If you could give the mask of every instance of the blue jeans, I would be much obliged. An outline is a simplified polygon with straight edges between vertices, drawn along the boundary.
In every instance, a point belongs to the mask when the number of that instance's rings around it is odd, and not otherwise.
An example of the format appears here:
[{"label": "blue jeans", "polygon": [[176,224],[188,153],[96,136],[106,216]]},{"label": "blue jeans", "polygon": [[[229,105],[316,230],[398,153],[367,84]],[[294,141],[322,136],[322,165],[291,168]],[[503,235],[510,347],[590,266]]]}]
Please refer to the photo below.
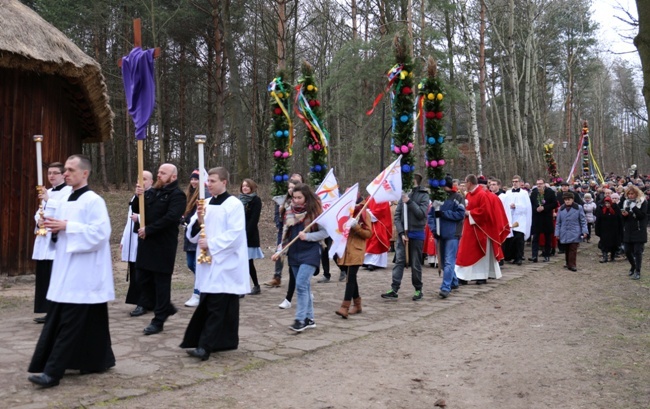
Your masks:
[{"label": "blue jeans", "polygon": [[455,262],[459,243],[459,239],[440,239],[439,242],[440,245],[439,254],[443,256],[443,260],[439,260],[439,263],[444,262],[443,266],[443,278],[440,290],[443,291],[450,292],[452,286],[458,286],[458,280],[455,273]]},{"label": "blue jeans", "polygon": [[296,283],[297,302],[295,319],[302,322],[307,318],[314,319],[313,306],[313,300],[311,296],[311,279],[317,267],[304,264],[300,265],[291,266],[291,272],[295,275]]},{"label": "blue jeans", "polygon": [[[195,274],[196,268],[196,251],[186,251],[187,267],[191,270],[193,274]],[[195,286],[193,293],[198,295],[200,293],[198,289],[197,290]]]}]

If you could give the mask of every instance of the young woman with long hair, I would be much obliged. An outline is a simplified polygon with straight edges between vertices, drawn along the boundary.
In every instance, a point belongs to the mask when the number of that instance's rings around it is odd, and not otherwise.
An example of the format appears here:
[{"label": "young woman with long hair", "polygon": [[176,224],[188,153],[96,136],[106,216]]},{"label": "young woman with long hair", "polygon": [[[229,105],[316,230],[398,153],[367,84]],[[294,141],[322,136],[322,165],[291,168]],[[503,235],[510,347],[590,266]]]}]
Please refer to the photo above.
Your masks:
[{"label": "young woman with long hair", "polygon": [[[288,263],[296,280],[297,300],[297,305],[294,324],[289,327],[294,331],[300,332],[308,328],[315,328],[313,305],[310,281],[320,262],[322,246],[319,242],[328,237],[327,231],[321,228],[318,224],[310,225],[322,212],[321,202],[307,184],[298,184],[293,188],[291,206],[286,209],[283,220],[284,221],[282,241],[282,247],[287,246],[292,240],[297,239],[287,250]],[[280,252],[271,256],[274,261],[280,257]]]},{"label": "young woman with long hair", "polygon": [[262,201],[256,192],[257,188],[257,184],[251,179],[248,178],[243,180],[240,186],[240,192],[239,199],[244,206],[245,211],[246,229],[247,243],[248,247],[249,269],[250,276],[253,282],[253,287],[250,295],[256,295],[261,293],[260,287],[254,262],[255,259],[262,259],[264,256],[260,246],[260,239],[258,225],[262,208]]}]

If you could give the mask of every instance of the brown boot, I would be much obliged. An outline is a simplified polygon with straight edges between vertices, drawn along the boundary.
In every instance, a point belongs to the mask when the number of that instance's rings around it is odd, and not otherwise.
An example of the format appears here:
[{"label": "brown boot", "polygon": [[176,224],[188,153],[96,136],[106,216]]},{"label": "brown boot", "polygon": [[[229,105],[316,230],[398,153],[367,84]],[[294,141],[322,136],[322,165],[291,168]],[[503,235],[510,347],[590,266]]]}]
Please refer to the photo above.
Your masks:
[{"label": "brown boot", "polygon": [[358,314],[362,312],[362,301],[361,297],[358,297],[353,299],[353,306],[350,308],[349,313],[350,314]]},{"label": "brown boot", "polygon": [[349,318],[348,317],[348,312],[351,302],[352,301],[343,301],[340,308],[335,313],[345,319]]},{"label": "brown boot", "polygon": [[271,287],[280,287],[281,283],[281,278],[279,277],[274,276],[273,279],[263,284],[266,286]]}]

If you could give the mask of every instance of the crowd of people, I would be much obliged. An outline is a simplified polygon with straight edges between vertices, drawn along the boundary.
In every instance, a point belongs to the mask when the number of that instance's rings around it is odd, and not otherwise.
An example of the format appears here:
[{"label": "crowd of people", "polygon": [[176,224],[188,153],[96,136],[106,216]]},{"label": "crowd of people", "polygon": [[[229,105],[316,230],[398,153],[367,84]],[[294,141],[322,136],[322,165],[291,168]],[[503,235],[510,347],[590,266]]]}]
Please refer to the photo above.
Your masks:
[{"label": "crowd of people", "polygon": [[[358,275],[361,269],[387,268],[390,250],[394,250],[390,289],[381,295],[382,300],[397,301],[405,268],[410,267],[414,302],[424,299],[422,272],[425,253],[435,252],[442,278],[437,296],[446,300],[459,286],[500,278],[504,263],[547,262],[556,254],[565,254],[565,269],[577,271],[576,255],[580,242],[592,240],[592,233],[600,239],[601,263],[614,261],[624,255],[630,265],[629,276],[639,280],[645,242],[650,181],[611,177],[600,185],[592,181],[551,186],[541,177],[531,186],[516,174],[512,179],[512,188],[504,189],[500,180],[471,174],[459,181],[448,174],[442,187],[447,198],[432,202],[421,175],[414,173],[412,191],[404,192],[396,203],[377,203],[372,197],[359,199],[345,227],[348,234],[344,253],[333,258],[340,271],[339,280],[346,283],[341,305],[334,313],[344,319],[363,311]],[[129,287],[125,303],[136,305],[130,314],[133,318],[153,312],[153,317],[142,333],[148,336],[163,332],[165,322],[178,311],[171,301],[171,284],[176,258],[179,231],[184,231],[183,245],[188,269],[195,275],[193,290],[185,306],[195,308],[180,346],[192,357],[207,361],[212,353],[239,347],[239,315],[241,298],[262,293],[254,261],[263,258],[258,225],[263,205],[254,179],[243,179],[236,197],[227,192],[230,175],[224,167],[211,168],[203,178],[198,168],[191,173],[186,193],[179,188],[177,167],[168,163],[160,166],[154,183],[152,172],[143,172],[143,186],[138,185],[127,209],[127,220],[120,245],[122,260],[127,262]],[[46,235],[37,235],[33,258],[37,260],[34,312],[47,314],[33,320],[44,325],[29,368],[31,382],[44,388],[58,385],[67,368],[86,373],[103,372],[115,365],[108,324],[108,302],[114,299],[113,271],[109,248],[110,224],[104,200],[89,189],[90,160],[82,155],[72,155],[64,164],[54,163],[48,167],[48,180],[52,188],[39,192],[46,215],[35,214],[36,228],[46,229]],[[311,279],[322,270],[321,284],[331,280],[328,251],[332,243],[325,228],[316,221],[324,211],[319,198],[298,173],[289,177],[287,194],[275,202],[275,222],[277,229],[277,249],[270,259],[276,263],[273,279],[263,284],[268,287],[281,287],[283,266],[287,263],[289,281],[286,295],[279,308],[290,308],[296,292],[296,312],[290,330],[297,332],[316,327]],[[201,178],[206,180],[205,200],[199,195]],[[532,251],[529,258],[524,257],[528,240]]]}]

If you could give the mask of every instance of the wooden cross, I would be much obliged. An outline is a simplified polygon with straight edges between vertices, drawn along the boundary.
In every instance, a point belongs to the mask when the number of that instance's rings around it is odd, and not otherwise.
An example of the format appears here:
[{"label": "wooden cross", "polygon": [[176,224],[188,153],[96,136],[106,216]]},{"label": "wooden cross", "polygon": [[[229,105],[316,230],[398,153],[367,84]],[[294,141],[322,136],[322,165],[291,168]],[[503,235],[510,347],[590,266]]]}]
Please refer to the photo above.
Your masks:
[{"label": "wooden cross", "polygon": [[[144,170],[143,159],[143,140],[137,139],[137,154],[138,176],[138,184],[142,187],[144,187],[143,174]],[[134,48],[138,47],[142,48],[141,29],[141,18],[133,19],[134,37]],[[145,209],[144,194],[139,195],[139,208],[140,226],[145,227]],[[160,47],[155,47],[153,57],[158,58],[161,53]],[[118,67],[122,68],[122,57],[118,62]]]}]

